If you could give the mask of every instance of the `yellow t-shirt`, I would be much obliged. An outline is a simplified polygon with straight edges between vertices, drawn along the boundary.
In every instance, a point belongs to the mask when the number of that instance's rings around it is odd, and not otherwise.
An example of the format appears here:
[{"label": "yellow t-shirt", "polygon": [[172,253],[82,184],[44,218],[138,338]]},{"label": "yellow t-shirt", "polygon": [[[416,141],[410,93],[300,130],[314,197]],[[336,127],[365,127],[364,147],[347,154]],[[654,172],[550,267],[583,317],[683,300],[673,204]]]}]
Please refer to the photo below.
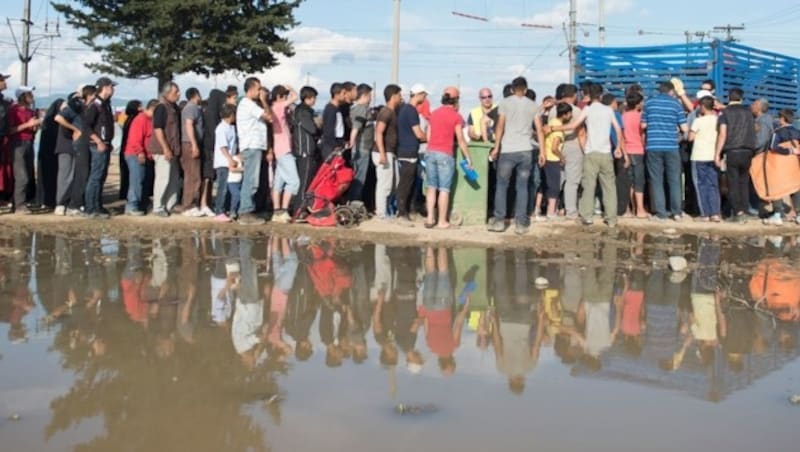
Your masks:
[{"label": "yellow t-shirt", "polygon": [[[551,131],[545,138],[545,151],[546,161],[551,162],[560,162],[560,158],[554,153],[554,143],[556,138],[560,139],[559,150],[563,147],[564,139],[564,133],[559,131],[560,132]],[[550,127],[563,125],[562,120],[553,117],[548,123]]]}]

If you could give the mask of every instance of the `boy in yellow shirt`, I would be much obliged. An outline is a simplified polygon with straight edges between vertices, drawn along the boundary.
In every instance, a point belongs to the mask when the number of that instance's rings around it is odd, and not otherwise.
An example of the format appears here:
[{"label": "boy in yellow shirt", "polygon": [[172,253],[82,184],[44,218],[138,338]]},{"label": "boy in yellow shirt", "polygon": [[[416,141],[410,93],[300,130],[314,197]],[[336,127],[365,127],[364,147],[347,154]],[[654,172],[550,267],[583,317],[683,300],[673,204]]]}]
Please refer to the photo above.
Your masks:
[{"label": "boy in yellow shirt", "polygon": [[554,126],[560,126],[564,124],[568,124],[572,118],[572,106],[566,103],[561,103],[556,106],[557,117],[549,121],[551,132],[546,135],[544,142],[544,153],[540,154],[539,163],[539,167],[544,167],[547,203],[547,219],[552,221],[557,219],[557,206],[560,195],[561,187],[561,173],[564,162],[564,157],[562,150],[564,139],[564,133],[560,131],[553,131]]}]

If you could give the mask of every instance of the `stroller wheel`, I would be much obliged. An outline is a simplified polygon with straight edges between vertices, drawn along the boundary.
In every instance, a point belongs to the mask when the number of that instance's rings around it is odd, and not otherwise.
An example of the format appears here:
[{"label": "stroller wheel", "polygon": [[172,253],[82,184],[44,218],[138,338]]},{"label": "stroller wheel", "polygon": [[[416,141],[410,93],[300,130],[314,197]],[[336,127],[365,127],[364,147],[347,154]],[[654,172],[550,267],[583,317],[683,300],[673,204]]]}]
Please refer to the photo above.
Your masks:
[{"label": "stroller wheel", "polygon": [[366,207],[363,202],[359,201],[353,201],[348,203],[347,207],[352,211],[356,219],[357,224],[363,221],[368,218],[368,213]]},{"label": "stroller wheel", "polygon": [[349,207],[345,206],[341,206],[336,208],[335,212],[337,221],[337,224],[341,227],[349,229],[355,227],[358,223],[357,219],[353,211]]}]

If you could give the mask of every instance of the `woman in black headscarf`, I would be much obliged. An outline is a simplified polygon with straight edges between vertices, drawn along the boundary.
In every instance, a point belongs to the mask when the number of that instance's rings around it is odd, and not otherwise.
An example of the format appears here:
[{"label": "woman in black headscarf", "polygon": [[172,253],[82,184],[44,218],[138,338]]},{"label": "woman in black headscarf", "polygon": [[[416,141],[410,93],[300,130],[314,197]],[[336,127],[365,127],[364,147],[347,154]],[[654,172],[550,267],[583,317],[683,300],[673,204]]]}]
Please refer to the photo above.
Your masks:
[{"label": "woman in black headscarf", "polygon": [[127,165],[124,154],[124,150],[126,145],[130,126],[133,120],[142,110],[142,102],[138,100],[132,100],[127,103],[125,112],[126,118],[122,130],[122,139],[119,151],[120,183],[120,199],[126,201],[127,197],[129,185],[129,174]]},{"label": "woman in black headscarf", "polygon": [[46,113],[42,124],[37,162],[38,170],[37,169],[36,203],[41,206],[49,208],[54,208],[56,204],[56,194],[58,163],[57,157],[55,151],[58,134],[59,126],[55,121],[55,117],[61,110],[64,100],[63,98],[58,98],[51,104]]}]

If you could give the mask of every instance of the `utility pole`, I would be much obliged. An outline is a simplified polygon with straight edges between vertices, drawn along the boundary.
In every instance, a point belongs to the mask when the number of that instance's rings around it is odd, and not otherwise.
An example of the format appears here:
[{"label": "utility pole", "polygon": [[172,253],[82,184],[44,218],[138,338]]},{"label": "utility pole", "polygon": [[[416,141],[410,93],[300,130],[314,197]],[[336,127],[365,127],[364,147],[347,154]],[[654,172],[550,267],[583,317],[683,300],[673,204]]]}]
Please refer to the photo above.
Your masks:
[{"label": "utility pole", "polygon": [[31,0],[25,0],[23,16],[22,53],[21,51],[20,57],[22,64],[22,68],[21,81],[23,85],[28,85],[29,66],[32,56],[30,53],[30,28],[32,24],[31,19]]},{"label": "utility pole", "polygon": [[605,15],[605,0],[598,0],[599,13],[598,26],[599,44],[600,48],[605,46],[606,38]]},{"label": "utility pole", "polygon": [[724,26],[716,26],[712,29],[715,31],[724,31],[726,34],[726,41],[731,42],[735,42],[738,40],[733,37],[732,31],[741,31],[745,30],[744,23],[738,26],[734,26],[729,24]]},{"label": "utility pole", "polygon": [[399,81],[399,63],[400,31],[400,0],[393,0],[394,4],[394,20],[393,37],[392,60],[392,65],[391,82],[397,84]]},{"label": "utility pole", "polygon": [[577,0],[570,0],[569,19],[568,45],[569,61],[570,66],[569,70],[570,78],[570,83],[574,83],[576,72],[576,65],[577,63],[576,58],[577,36]]}]

